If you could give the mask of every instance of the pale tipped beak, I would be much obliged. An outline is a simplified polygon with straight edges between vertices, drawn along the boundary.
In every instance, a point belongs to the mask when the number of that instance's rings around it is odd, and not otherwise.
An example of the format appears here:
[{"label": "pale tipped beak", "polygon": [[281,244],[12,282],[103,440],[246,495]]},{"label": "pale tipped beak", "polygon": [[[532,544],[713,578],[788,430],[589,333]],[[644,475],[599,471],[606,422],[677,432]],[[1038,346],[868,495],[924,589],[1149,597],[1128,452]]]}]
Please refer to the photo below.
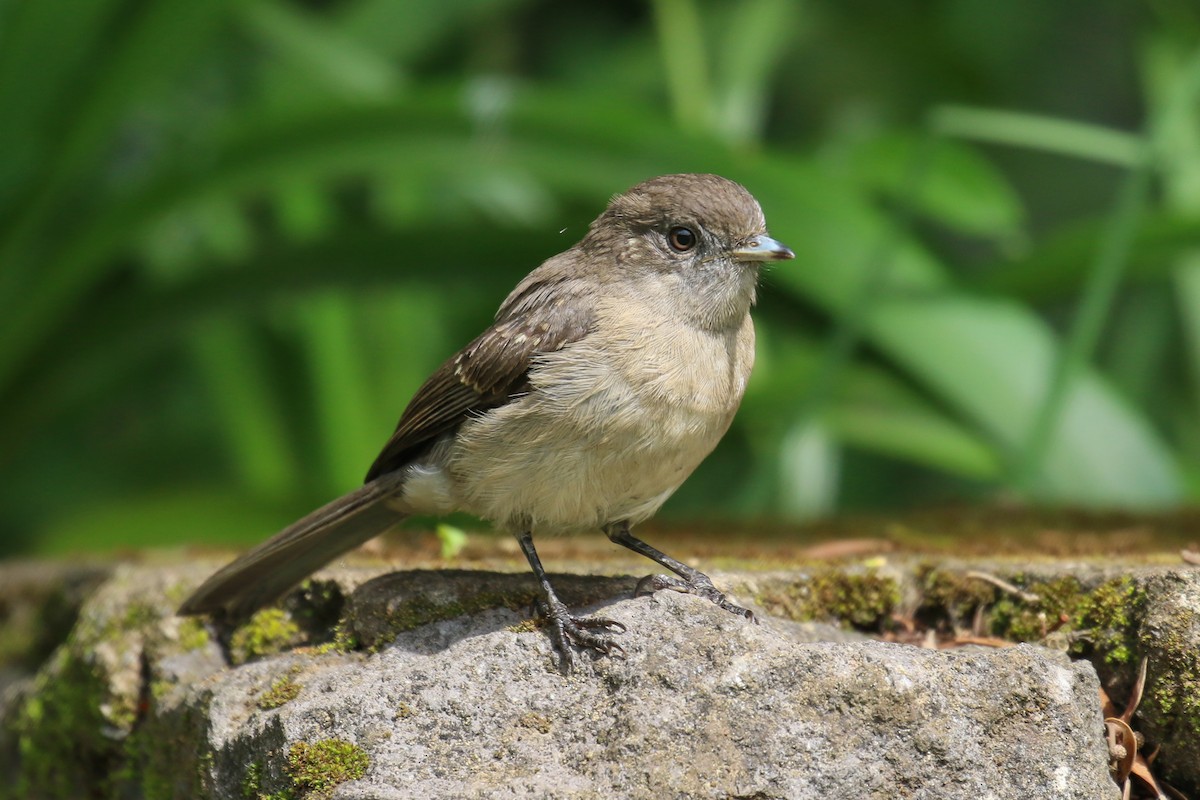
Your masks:
[{"label": "pale tipped beak", "polygon": [[765,235],[759,235],[748,240],[741,246],[733,250],[731,254],[735,260],[754,262],[787,260],[795,257],[792,250],[778,241]]}]

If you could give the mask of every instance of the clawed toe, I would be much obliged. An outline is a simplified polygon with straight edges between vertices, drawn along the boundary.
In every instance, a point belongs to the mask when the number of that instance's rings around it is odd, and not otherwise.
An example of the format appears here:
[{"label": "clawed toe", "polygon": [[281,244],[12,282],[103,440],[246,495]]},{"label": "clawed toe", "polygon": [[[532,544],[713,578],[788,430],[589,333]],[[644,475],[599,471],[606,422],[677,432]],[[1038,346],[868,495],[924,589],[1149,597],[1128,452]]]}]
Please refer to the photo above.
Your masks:
[{"label": "clawed toe", "polygon": [[649,595],[661,590],[666,589],[682,592],[689,592],[686,583],[681,579],[663,574],[650,574],[640,580],[635,588],[635,596]]},{"label": "clawed toe", "polygon": [[619,634],[626,632],[626,626],[614,620],[600,617],[577,617],[571,614],[565,605],[556,601],[548,603],[542,602],[538,604],[539,613],[547,620],[554,646],[560,655],[560,664],[563,672],[568,673],[573,669],[575,656],[573,649],[590,650],[602,655],[625,658],[625,650],[610,636],[595,632],[602,631]]},{"label": "clawed toe", "polygon": [[605,618],[595,617],[570,617],[575,626],[588,630],[607,630],[613,633],[624,633],[628,630],[625,625],[617,621]]},{"label": "clawed toe", "polygon": [[649,594],[664,589],[695,595],[706,599],[725,610],[755,623],[759,622],[754,612],[730,602],[725,595],[718,590],[707,576],[699,574],[691,580],[660,574],[652,574],[640,580],[635,590],[636,595]]}]

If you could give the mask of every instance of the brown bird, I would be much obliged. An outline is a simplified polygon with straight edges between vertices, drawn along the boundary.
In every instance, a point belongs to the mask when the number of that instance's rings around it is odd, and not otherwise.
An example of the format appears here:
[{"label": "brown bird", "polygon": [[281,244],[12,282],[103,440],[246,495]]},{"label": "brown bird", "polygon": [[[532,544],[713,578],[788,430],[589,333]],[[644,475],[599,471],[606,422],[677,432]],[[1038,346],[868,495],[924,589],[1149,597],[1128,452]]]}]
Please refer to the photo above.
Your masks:
[{"label": "brown bird", "polygon": [[180,607],[181,615],[223,611],[239,617],[275,600],[314,570],[414,513],[470,512],[514,533],[545,593],[544,613],[565,670],[573,664],[573,646],[605,653],[622,651],[609,634],[624,629],[610,619],[575,617],[555,594],[535,550],[532,534],[602,529],[611,540],[652,559],[675,574],[649,576],[640,589],[668,588],[699,595],[734,613],[753,619],[752,613],[729,602],[707,576],[632,536],[630,527],[652,516],[719,442],[738,408],[754,361],[754,328],[750,317],[761,263],[795,257],[789,249],[768,236],[760,205],[743,186],[712,174],[677,174],[650,179],[615,197],[576,245],[533,270],[502,303],[493,325],[442,365],[418,390],[367,475],[365,485],[304,517],[214,574]]}]

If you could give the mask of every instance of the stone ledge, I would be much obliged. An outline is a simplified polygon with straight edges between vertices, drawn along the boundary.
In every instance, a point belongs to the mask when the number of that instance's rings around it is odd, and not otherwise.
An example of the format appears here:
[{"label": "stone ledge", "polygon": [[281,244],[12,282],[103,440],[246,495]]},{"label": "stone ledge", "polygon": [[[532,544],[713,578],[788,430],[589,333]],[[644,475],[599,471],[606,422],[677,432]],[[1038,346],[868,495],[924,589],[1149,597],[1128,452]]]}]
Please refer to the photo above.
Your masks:
[{"label": "stone ledge", "polygon": [[[805,623],[766,615],[763,626],[751,625],[695,598],[668,593],[629,599],[634,579],[558,576],[555,583],[571,604],[598,609],[628,626],[625,659],[585,659],[568,679],[556,672],[547,639],[527,618],[534,586],[529,575],[458,570],[381,574],[379,569],[328,570],[275,611],[236,631],[179,619],[170,612],[210,567],[117,567],[85,599],[68,637],[36,671],[6,686],[0,720],[0,772],[18,777],[12,797],[126,796],[165,797],[470,797],[474,796],[653,797],[891,797],[1111,797],[1093,666],[1043,648],[929,650],[877,642],[824,621],[846,614],[909,612],[935,595],[947,606],[966,601],[949,579],[967,565],[940,563],[936,580],[927,562],[896,562],[877,569],[857,566],[715,576],[719,583]],[[1135,649],[1119,664],[1096,660],[1114,682],[1143,651],[1153,659],[1141,729],[1170,745],[1170,778],[1188,789],[1195,776],[1196,670],[1200,572],[1154,568],[1125,576],[1082,566],[1064,571],[1085,598],[1101,587],[1125,587],[1113,597],[1127,613],[1118,639]],[[1065,579],[1045,565],[1015,576],[1029,585]],[[867,574],[875,590],[865,605],[845,596]],[[838,610],[812,603],[830,585]],[[239,667],[228,663],[236,639],[242,649]]]}]

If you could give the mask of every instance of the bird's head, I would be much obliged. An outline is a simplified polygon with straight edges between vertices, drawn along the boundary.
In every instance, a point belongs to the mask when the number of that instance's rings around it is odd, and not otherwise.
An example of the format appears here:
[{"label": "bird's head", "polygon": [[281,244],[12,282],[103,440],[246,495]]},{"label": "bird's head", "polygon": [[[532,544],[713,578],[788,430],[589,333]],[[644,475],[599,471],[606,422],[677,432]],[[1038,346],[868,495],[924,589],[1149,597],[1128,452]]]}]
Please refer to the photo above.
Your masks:
[{"label": "bird's head", "polygon": [[795,258],[791,250],[768,235],[764,215],[756,199],[742,185],[712,174],[673,174],[650,179],[613,198],[606,210],[593,222],[581,245],[603,269],[616,269],[636,281],[655,279],[678,298],[680,310],[708,327],[723,327],[740,321],[754,301],[759,267],[765,262]]}]

